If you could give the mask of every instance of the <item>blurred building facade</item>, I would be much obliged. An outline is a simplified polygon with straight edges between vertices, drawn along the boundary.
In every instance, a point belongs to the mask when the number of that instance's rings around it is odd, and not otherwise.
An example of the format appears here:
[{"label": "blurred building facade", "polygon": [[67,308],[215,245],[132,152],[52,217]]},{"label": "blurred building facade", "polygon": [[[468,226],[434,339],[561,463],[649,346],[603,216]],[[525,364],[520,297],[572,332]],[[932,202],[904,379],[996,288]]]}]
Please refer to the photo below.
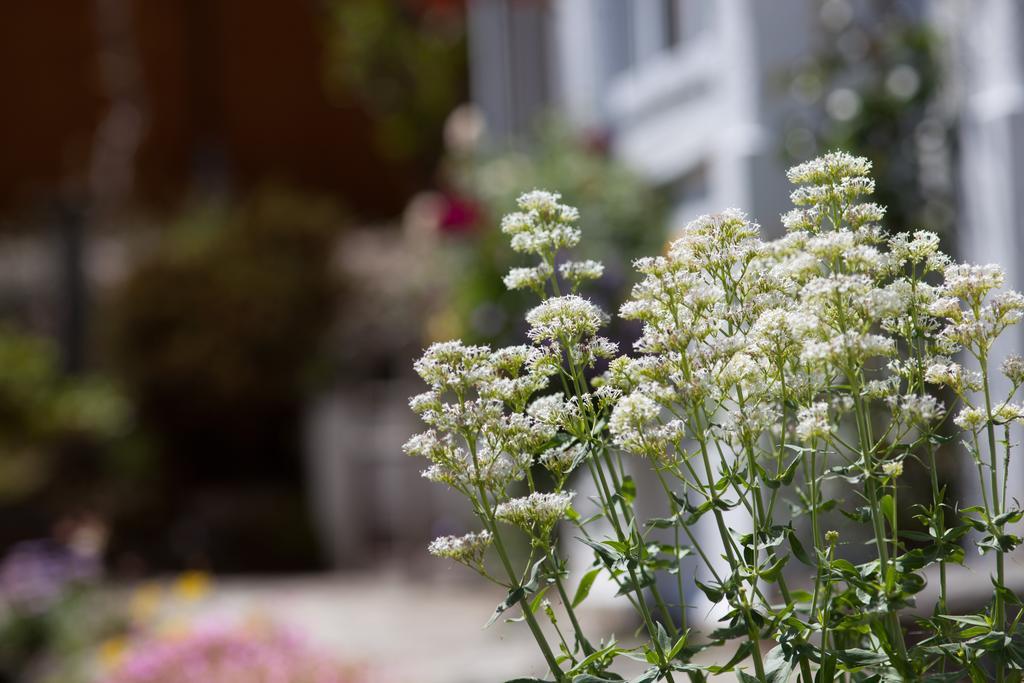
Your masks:
[{"label": "blurred building facade", "polygon": [[544,3],[509,0],[475,0],[469,4],[472,90],[493,135],[500,138],[527,134],[532,119],[548,108],[557,110],[580,128],[601,130],[610,136],[613,154],[668,191],[675,206],[674,225],[714,207],[741,206],[773,231],[787,194],[778,139],[788,107],[793,106],[780,76],[809,52],[816,2],[800,0],[766,3],[738,0],[554,0]]}]

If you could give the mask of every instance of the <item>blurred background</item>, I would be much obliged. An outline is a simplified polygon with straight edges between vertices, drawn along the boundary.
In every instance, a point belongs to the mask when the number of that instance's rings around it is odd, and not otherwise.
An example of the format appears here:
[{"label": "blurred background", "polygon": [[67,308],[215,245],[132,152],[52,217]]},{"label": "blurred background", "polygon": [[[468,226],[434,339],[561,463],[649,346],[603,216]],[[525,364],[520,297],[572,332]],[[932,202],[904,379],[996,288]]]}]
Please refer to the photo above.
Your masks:
[{"label": "blurred background", "polygon": [[[1002,262],[1020,289],[1024,227],[1024,11],[1012,0],[777,0],[249,0],[79,0],[5,4],[0,27],[0,520],[0,681],[179,681],[180,662],[223,650],[264,649],[301,669],[305,648],[329,653],[340,681],[488,682],[540,669],[528,640],[512,625],[479,630],[500,596],[469,573],[428,558],[424,544],[438,534],[464,532],[472,522],[456,496],[426,482],[399,447],[418,428],[405,400],[419,389],[410,364],[427,343],[452,337],[499,344],[517,340],[528,297],[503,292],[500,277],[514,260],[496,226],[520,192],[538,187],[559,191],[582,211],[586,253],[609,266],[593,297],[613,311],[631,286],[630,259],[657,250],[696,214],[738,205],[776,236],[789,196],[782,170],[827,149],[840,148],[872,158],[892,230],[931,228],[963,259]],[[163,661],[164,679],[114,673]],[[598,616],[627,634],[634,625],[611,609]],[[169,652],[158,636],[168,630],[183,634]],[[616,325],[612,333],[627,344],[633,329]]]}]

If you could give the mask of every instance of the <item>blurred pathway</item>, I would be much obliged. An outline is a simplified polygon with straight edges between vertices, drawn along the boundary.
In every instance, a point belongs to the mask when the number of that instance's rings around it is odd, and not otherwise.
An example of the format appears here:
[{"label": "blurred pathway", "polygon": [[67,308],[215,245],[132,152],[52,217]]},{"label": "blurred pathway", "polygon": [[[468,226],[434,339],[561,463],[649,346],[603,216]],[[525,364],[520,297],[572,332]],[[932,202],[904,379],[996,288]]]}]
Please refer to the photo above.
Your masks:
[{"label": "blurred pathway", "polygon": [[[199,614],[266,617],[300,629],[319,645],[348,659],[354,658],[374,665],[381,683],[494,683],[525,675],[543,675],[544,667],[528,630],[520,624],[508,624],[500,621],[484,631],[483,627],[502,595],[497,587],[481,586],[470,581],[411,581],[407,575],[386,572],[375,574],[314,575],[301,577],[254,579],[218,579],[214,590],[205,600]],[[607,616],[602,623],[612,626]]]},{"label": "blurred pathway", "polygon": [[[502,596],[498,587],[444,578],[429,580],[410,579],[408,572],[383,571],[376,573],[310,575],[298,577],[218,579],[211,594],[203,600],[198,616],[261,617],[302,630],[316,645],[347,659],[365,662],[375,668],[374,683],[497,683],[524,676],[543,676],[547,672],[526,626],[499,621],[486,630],[482,628]],[[580,611],[583,623],[593,625],[593,633],[614,634],[620,642],[630,641],[635,627],[627,614],[584,606]],[[629,660],[623,659],[619,671],[625,675],[639,673],[628,666]],[[723,683],[735,680],[730,674],[713,678]]]}]

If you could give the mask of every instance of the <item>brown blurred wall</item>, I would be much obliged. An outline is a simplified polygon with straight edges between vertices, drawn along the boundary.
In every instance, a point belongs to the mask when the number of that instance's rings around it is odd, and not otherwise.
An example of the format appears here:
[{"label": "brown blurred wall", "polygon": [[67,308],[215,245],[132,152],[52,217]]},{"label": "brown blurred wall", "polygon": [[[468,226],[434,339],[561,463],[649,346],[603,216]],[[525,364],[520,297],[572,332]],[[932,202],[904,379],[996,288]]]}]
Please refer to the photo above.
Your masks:
[{"label": "brown blurred wall", "polygon": [[[412,170],[384,162],[374,151],[365,114],[353,108],[333,106],[326,98],[322,72],[322,40],[318,3],[311,0],[109,0],[130,3],[143,76],[145,133],[136,166],[139,202],[167,206],[188,190],[241,190],[266,180],[287,182],[305,189],[335,193],[360,214],[382,215],[395,211],[414,181]],[[0,22],[0,210],[25,209],[53,199],[71,187],[83,187],[96,126],[107,106],[98,67],[94,0],[4,2]]]}]

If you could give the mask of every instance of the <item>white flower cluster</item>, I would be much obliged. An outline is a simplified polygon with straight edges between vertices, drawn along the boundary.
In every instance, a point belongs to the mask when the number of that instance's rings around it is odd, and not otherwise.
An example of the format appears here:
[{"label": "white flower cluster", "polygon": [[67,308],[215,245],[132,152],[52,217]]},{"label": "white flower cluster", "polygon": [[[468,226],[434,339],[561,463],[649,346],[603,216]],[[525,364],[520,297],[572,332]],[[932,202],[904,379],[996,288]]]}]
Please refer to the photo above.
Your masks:
[{"label": "white flower cluster", "polygon": [[491,350],[484,346],[468,346],[459,341],[451,341],[432,344],[414,365],[416,371],[424,381],[434,390],[440,392],[450,391],[463,392],[492,376]]},{"label": "white flower cluster", "polygon": [[599,330],[607,321],[606,315],[595,305],[589,301],[576,295],[567,295],[547,299],[527,313],[526,320],[530,327],[528,335],[534,343],[547,341],[556,342],[563,340],[570,343],[595,336]]},{"label": "white flower cluster", "polygon": [[525,497],[513,498],[498,505],[495,510],[495,516],[498,520],[521,528],[532,535],[546,537],[555,523],[566,516],[576,493],[563,491],[555,493],[533,493]]},{"label": "white flower cluster", "polygon": [[583,461],[587,454],[586,444],[576,443],[575,444],[553,447],[543,452],[539,457],[540,464],[544,467],[560,482],[564,482],[565,478]]},{"label": "white flower cluster", "polygon": [[[788,234],[770,243],[759,239],[757,227],[736,210],[698,218],[686,227],[664,256],[641,259],[634,266],[644,276],[620,311],[623,317],[643,321],[644,328],[634,348],[644,356],[636,361],[616,359],[610,365],[606,380],[626,392],[612,413],[608,428],[617,446],[638,454],[655,457],[687,429],[669,430],[661,416],[670,413],[704,423],[688,431],[737,444],[757,444],[763,435],[790,433],[804,443],[830,441],[840,421],[862,401],[888,406],[898,427],[891,435],[898,438],[934,428],[946,415],[939,399],[909,389],[925,383],[949,385],[960,394],[977,389],[981,378],[937,356],[985,344],[1024,316],[1024,296],[993,291],[1001,285],[1001,273],[993,267],[953,266],[939,248],[939,236],[925,230],[887,237],[878,225],[885,208],[861,200],[873,191],[869,161],[837,152],[792,169],[789,179],[800,186],[792,197],[799,208],[784,216]],[[928,349],[924,362],[905,363],[900,355],[923,341]],[[1009,366],[1024,381],[1024,362]],[[926,274],[942,281],[935,285],[922,279]]]},{"label": "white flower cluster", "polygon": [[1001,366],[1001,371],[1012,383],[1015,388],[1024,384],[1024,357],[1018,354],[1012,354],[1005,358]]},{"label": "white flower cluster", "polygon": [[811,406],[801,409],[797,416],[796,434],[801,441],[811,442],[817,439],[828,439],[831,433],[832,428],[828,410],[828,404],[823,402],[815,402]]},{"label": "white flower cluster", "polygon": [[607,321],[607,315],[591,301],[570,293],[570,295],[548,298],[527,313],[526,320],[530,326],[528,336],[536,344],[546,345],[556,361],[561,357],[562,350],[568,352],[572,363],[579,366],[591,366],[599,359],[611,359],[618,351],[618,346],[608,339],[597,334],[600,329]]},{"label": "white flower cluster", "polygon": [[[511,236],[511,246],[515,251],[537,255],[541,260],[533,267],[513,267],[503,280],[509,290],[529,289],[544,297],[549,282],[553,282],[555,260],[558,250],[574,247],[580,240],[581,232],[575,225],[579,218],[578,211],[574,208],[561,203],[561,196],[557,193],[535,190],[519,197],[518,204],[520,211],[506,215],[502,222],[502,231]],[[574,293],[584,281],[600,278],[604,269],[602,264],[594,260],[564,261],[557,269],[561,277],[570,284]]]},{"label": "white flower cluster", "polygon": [[533,267],[517,267],[511,268],[508,274],[504,276],[503,282],[509,290],[530,289],[536,291],[543,292],[546,284],[554,272],[550,263],[542,262]]},{"label": "white flower cluster", "polygon": [[617,445],[628,451],[637,452],[645,452],[648,447],[647,434],[652,431],[651,423],[655,421],[661,411],[660,407],[653,399],[641,392],[637,391],[623,397],[613,409],[609,423],[609,429]]},{"label": "white flower cluster", "polygon": [[903,466],[902,462],[896,461],[882,463],[882,472],[888,477],[894,479],[899,478],[903,473]]},{"label": "white flower cluster", "polygon": [[440,537],[431,542],[428,547],[428,552],[437,557],[450,559],[470,567],[482,569],[484,557],[493,540],[491,532],[485,530],[478,533],[469,533],[462,536],[446,536]]},{"label": "white flower cluster", "polygon": [[511,236],[511,246],[516,252],[529,253],[544,257],[559,249],[572,247],[579,243],[581,235],[580,230],[573,225],[579,218],[578,211],[574,208],[560,203],[561,196],[556,193],[535,190],[521,196],[517,202],[521,211],[506,215],[502,222],[501,228],[504,233]]},{"label": "white flower cluster", "polygon": [[430,387],[428,391],[413,397],[409,405],[431,429],[408,439],[404,449],[408,454],[428,459],[432,464],[422,473],[426,479],[445,483],[463,492],[481,486],[488,490],[502,491],[513,482],[523,478],[535,455],[555,436],[556,428],[523,412],[532,395],[548,385],[551,367],[537,361],[537,349],[527,346],[509,347],[493,352],[486,347],[463,345],[460,341],[432,344],[416,364],[416,369]]},{"label": "white flower cluster", "polygon": [[795,166],[787,170],[787,177],[792,184],[799,185],[820,185],[834,183],[853,177],[865,177],[871,172],[872,166],[871,162],[865,158],[855,156],[845,152],[838,151],[826,153],[822,156]]},{"label": "white flower cluster", "polygon": [[559,272],[562,277],[571,283],[575,288],[585,281],[598,279],[603,275],[604,269],[604,265],[598,261],[592,260],[586,260],[582,261],[567,261],[559,265]]}]

